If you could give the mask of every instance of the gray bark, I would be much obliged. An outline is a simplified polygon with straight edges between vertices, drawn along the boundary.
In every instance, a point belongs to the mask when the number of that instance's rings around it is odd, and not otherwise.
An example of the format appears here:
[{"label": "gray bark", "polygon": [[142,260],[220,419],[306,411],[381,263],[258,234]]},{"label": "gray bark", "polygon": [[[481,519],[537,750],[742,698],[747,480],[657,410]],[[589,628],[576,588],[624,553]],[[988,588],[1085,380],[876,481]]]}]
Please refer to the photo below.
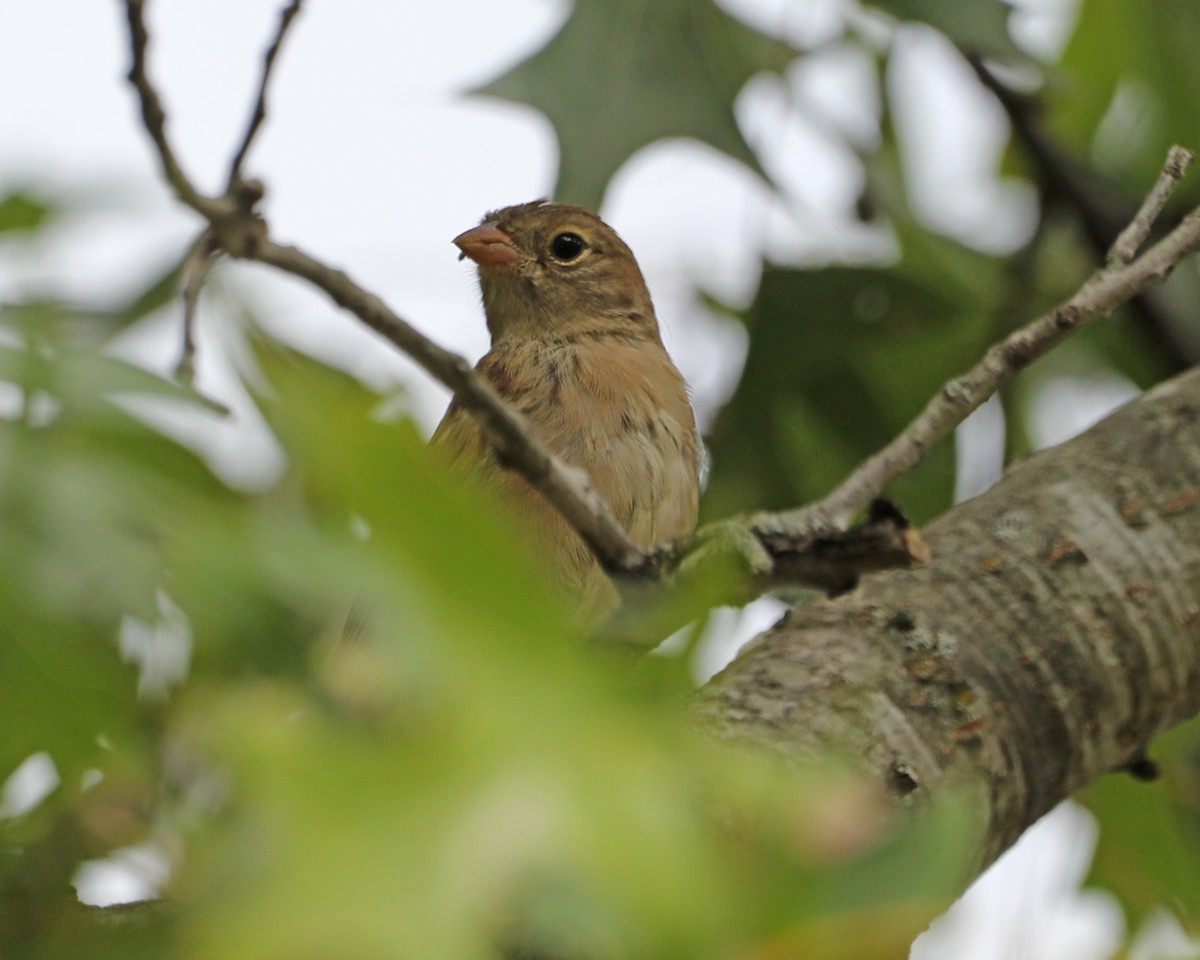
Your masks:
[{"label": "gray bark", "polygon": [[900,804],[911,804],[955,785],[973,790],[983,799],[978,869],[993,861],[1045,812],[1093,779],[1141,758],[1157,735],[1200,711],[1200,371],[1192,371],[1160,386],[1068,444],[1021,459],[989,492],[950,511],[924,531],[934,558],[924,569],[873,574],[847,595],[798,608],[751,644],[701,692],[698,708],[704,727],[723,738],[759,743],[797,759],[833,749],[859,759]]}]

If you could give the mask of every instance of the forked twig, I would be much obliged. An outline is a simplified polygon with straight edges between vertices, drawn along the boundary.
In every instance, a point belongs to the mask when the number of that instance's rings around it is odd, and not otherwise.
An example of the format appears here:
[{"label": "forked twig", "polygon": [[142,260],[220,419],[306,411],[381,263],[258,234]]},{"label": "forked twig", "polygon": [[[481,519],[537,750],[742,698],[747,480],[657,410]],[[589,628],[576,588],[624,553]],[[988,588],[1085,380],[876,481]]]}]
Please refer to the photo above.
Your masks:
[{"label": "forked twig", "polygon": [[1068,301],[990,347],[979,362],[962,375],[947,382],[915,419],[891,442],[856,468],[843,483],[821,501],[794,511],[754,519],[755,530],[762,532],[801,532],[841,526],[899,476],[923,460],[929,450],[1028,365],[1095,320],[1108,315],[1142,291],[1165,280],[1176,265],[1200,247],[1200,210],[1191,211],[1172,232],[1138,257],[1133,258],[1167,199],[1193,159],[1191,152],[1177,147],[1171,149],[1157,184],[1130,225],[1118,239],[1106,265],[1096,271]]},{"label": "forked twig", "polygon": [[1146,197],[1134,218],[1122,231],[1112,245],[1106,262],[1109,266],[1129,264],[1145,242],[1155,222],[1164,208],[1170,196],[1183,178],[1195,159],[1195,153],[1180,146],[1171,146],[1165,164],[1153,189]]},{"label": "forked twig", "polygon": [[303,0],[293,0],[281,13],[280,20],[275,37],[265,53],[254,109],[245,131],[242,141],[235,154],[231,163],[227,180],[227,191],[231,191],[242,176],[242,169],[249,150],[267,114],[267,90],[276,59],[289,28],[302,7]]}]

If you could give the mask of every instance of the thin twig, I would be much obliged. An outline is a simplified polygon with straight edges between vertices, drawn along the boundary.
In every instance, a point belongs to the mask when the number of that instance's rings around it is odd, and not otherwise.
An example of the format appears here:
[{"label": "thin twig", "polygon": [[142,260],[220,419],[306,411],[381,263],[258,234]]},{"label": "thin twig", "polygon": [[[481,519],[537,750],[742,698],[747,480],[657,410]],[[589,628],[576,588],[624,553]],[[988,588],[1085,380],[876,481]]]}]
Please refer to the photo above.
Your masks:
[{"label": "thin twig", "polygon": [[194,385],[196,347],[194,334],[197,305],[203,285],[215,263],[217,250],[211,229],[205,229],[189,249],[182,266],[182,292],[183,308],[182,341],[180,356],[175,369],[176,379],[190,386]]},{"label": "thin twig", "polygon": [[[1078,219],[1085,236],[1098,257],[1107,259],[1115,239],[1134,216],[1135,202],[1127,197],[1124,189],[1077,159],[1061,147],[1042,129],[1040,103],[1008,86],[979,55],[967,53],[966,58],[982,85],[994,96],[1012,124],[1014,138],[1028,156],[1040,185],[1049,202],[1065,204]],[[1188,322],[1167,299],[1146,290],[1130,302],[1139,330],[1145,332],[1157,346],[1162,362],[1178,372],[1188,368],[1200,358],[1179,332]]]},{"label": "thin twig", "polygon": [[[1187,215],[1173,231],[1146,252],[1130,262],[1116,262],[1097,271],[1070,300],[989,348],[982,359],[963,375],[946,383],[912,422],[893,441],[863,463],[825,499],[799,510],[755,518],[753,527],[761,533],[785,530],[794,532],[840,526],[879,494],[887,485],[921,461],[932,446],[950,432],[1026,366],[1096,319],[1110,314],[1135,295],[1166,279],[1176,264],[1200,247],[1200,208]],[[1174,148],[1168,156],[1167,167],[1173,169],[1180,159]],[[1165,172],[1159,183],[1178,184],[1178,176]],[[1138,228],[1148,230],[1149,222]],[[1156,198],[1158,211],[1163,203]]]},{"label": "thin twig", "polygon": [[1152,191],[1147,195],[1133,220],[1123,229],[1110,249],[1107,260],[1109,266],[1127,264],[1133,259],[1148,237],[1154,223],[1164,208],[1169,198],[1195,159],[1195,153],[1180,146],[1171,146],[1163,169]]},{"label": "thin twig", "polygon": [[243,139],[231,162],[226,189],[231,192],[242,176],[242,168],[247,154],[267,114],[266,95],[274,64],[290,25],[300,11],[304,0],[294,0],[281,12],[279,25],[273,41],[265,53],[254,109],[245,131]]},{"label": "thin twig", "polygon": [[164,175],[178,198],[188,206],[195,208],[202,199],[181,167],[170,145],[166,132],[166,114],[155,89],[148,78],[146,60],[149,37],[144,18],[144,0],[125,0],[129,27],[132,63],[128,78],[139,94],[143,123],[152,140],[163,168]]}]

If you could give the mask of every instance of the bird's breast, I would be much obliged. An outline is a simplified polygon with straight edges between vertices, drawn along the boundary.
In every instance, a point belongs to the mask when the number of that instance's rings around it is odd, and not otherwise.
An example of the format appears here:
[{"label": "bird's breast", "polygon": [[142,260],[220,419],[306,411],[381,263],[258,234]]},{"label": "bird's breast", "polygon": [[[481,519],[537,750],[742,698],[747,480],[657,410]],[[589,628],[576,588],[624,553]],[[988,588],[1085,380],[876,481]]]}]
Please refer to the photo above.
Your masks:
[{"label": "bird's breast", "polygon": [[480,373],[527,418],[540,439],[567,463],[583,469],[631,535],[644,542],[681,535],[693,527],[697,508],[700,447],[684,381],[658,341],[608,336],[498,344],[480,365]]}]

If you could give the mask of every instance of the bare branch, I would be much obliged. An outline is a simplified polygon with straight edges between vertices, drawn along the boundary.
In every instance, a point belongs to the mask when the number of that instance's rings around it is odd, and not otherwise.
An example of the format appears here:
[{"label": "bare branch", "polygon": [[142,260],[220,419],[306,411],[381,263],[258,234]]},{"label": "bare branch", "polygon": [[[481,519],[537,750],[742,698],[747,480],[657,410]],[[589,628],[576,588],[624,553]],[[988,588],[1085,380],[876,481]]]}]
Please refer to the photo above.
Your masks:
[{"label": "bare branch", "polygon": [[1177,145],[1170,148],[1165,165],[1152,191],[1148,194],[1134,218],[1122,231],[1110,249],[1107,262],[1109,266],[1128,264],[1145,242],[1154,223],[1164,208],[1169,198],[1195,159],[1195,153]]},{"label": "bare branch", "polygon": [[[996,99],[1011,123],[1014,139],[1027,155],[1040,188],[1049,203],[1065,206],[1077,220],[1089,245],[1099,258],[1107,260],[1115,239],[1134,216],[1136,198],[1130,200],[1124,189],[1062,148],[1042,129],[1043,119],[1036,100],[1008,85],[977,55],[966,53],[966,58],[981,83]],[[1139,327],[1154,343],[1164,364],[1178,372],[1189,368],[1200,359],[1195,350],[1180,333],[1190,322],[1171,301],[1148,290],[1129,301]]]},{"label": "bare branch", "polygon": [[266,117],[266,93],[275,62],[290,25],[300,11],[303,0],[293,0],[281,13],[279,25],[273,41],[266,52],[256,98],[255,106],[241,143],[231,163],[227,183],[227,191],[231,191],[242,176],[242,168],[247,154],[255,137]]},{"label": "bare branch", "polygon": [[146,57],[149,39],[144,17],[144,0],[125,0],[129,27],[132,64],[128,79],[137,91],[141,106],[143,123],[156,149],[167,181],[180,200],[194,209],[202,199],[178,162],[166,135],[166,115],[156,91],[149,79],[146,66]]},{"label": "bare branch", "polygon": [[193,385],[195,370],[195,341],[194,336],[195,318],[200,292],[214,264],[218,252],[211,229],[205,229],[193,244],[183,261],[182,272],[183,325],[180,357],[175,369],[176,378],[189,386]]},{"label": "bare branch", "polygon": [[167,183],[180,201],[206,218],[215,228],[220,221],[243,212],[232,192],[223,197],[215,198],[204,195],[195,187],[177,159],[166,132],[167,117],[156,89],[149,77],[146,63],[150,37],[144,19],[145,0],[123,0],[126,10],[130,36],[131,68],[127,78],[136,91],[141,108],[142,120],[158,155]]},{"label": "bare branch", "polygon": [[[1143,290],[1166,279],[1176,264],[1200,248],[1200,211],[1193,211],[1165,238],[1134,261],[1118,261],[1097,271],[1070,300],[989,348],[982,359],[965,374],[946,383],[921,412],[893,441],[858,467],[837,489],[820,502],[801,509],[756,519],[753,526],[762,533],[779,530],[806,531],[830,526],[839,527],[880,493],[891,482],[921,461],[931,448],[1026,366],[1096,319],[1108,315]],[[1181,158],[1172,150],[1159,185],[1167,183],[1172,187],[1179,181],[1173,172]],[[1159,211],[1165,199],[1150,197],[1137,217],[1145,221],[1144,211],[1156,204]]]}]

